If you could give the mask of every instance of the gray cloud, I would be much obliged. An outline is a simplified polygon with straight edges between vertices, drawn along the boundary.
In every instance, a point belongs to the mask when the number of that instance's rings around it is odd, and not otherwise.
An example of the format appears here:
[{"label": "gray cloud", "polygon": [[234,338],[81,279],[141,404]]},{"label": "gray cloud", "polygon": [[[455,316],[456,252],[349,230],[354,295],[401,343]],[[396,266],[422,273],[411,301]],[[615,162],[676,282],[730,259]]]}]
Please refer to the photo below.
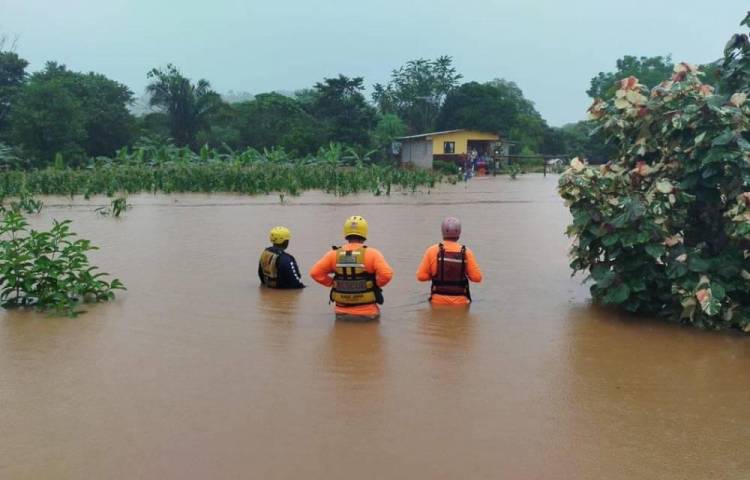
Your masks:
[{"label": "gray cloud", "polygon": [[208,78],[218,91],[247,91],[292,90],[310,86],[321,78],[341,74],[364,76],[368,84],[386,81],[391,70],[410,59],[450,54],[466,80],[486,81],[498,77],[516,81],[552,126],[582,119],[589,102],[585,94],[590,78],[600,71],[613,69],[616,59],[626,54],[643,55],[672,54],[675,60],[702,63],[718,58],[729,35],[741,30],[738,25],[748,7],[742,0],[723,0],[718,4],[682,0],[632,0],[628,2],[605,0],[465,0],[461,2],[442,0],[377,0],[366,2],[347,0],[304,0],[264,1],[214,0],[210,2],[183,0],[0,0],[0,31],[19,36],[18,52],[38,68],[47,60],[57,60],[76,70],[96,70],[130,86],[138,94],[142,93],[149,68],[173,62],[190,76]]}]

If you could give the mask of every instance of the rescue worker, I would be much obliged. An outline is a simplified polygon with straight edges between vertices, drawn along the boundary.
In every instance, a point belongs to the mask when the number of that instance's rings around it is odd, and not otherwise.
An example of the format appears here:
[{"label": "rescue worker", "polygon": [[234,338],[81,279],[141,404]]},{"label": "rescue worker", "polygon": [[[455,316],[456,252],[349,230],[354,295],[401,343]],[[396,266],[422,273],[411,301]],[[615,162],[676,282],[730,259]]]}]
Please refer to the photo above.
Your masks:
[{"label": "rescue worker", "polygon": [[315,281],[327,287],[331,287],[330,300],[335,303],[336,320],[352,320],[357,321],[378,319],[380,312],[378,305],[383,303],[381,288],[390,282],[394,273],[381,252],[374,248],[364,245],[368,235],[368,223],[362,216],[352,216],[347,219],[343,228],[343,234],[347,243],[340,247],[335,247],[325,255],[311,268],[310,275]]},{"label": "rescue worker", "polygon": [[464,246],[458,243],[461,233],[461,225],[459,219],[452,217],[448,217],[443,220],[441,227],[443,242],[431,246],[426,250],[416,275],[418,281],[432,281],[430,300],[433,305],[468,305],[471,301],[469,281],[479,283],[482,279],[482,274],[472,251]]},{"label": "rescue worker", "polygon": [[272,245],[264,250],[261,254],[258,267],[258,275],[262,284],[267,287],[282,289],[297,289],[306,287],[301,281],[301,278],[298,266],[294,257],[285,251],[288,247],[291,237],[291,233],[289,229],[283,226],[277,226],[270,229],[269,238]]}]

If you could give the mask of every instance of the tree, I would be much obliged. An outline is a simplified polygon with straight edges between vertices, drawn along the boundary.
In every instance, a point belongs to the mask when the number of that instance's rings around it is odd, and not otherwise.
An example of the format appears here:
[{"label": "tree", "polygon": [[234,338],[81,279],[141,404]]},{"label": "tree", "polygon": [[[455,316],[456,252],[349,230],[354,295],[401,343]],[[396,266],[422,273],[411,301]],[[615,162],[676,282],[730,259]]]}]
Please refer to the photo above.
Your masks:
[{"label": "tree", "polygon": [[603,164],[616,158],[616,148],[607,142],[607,138],[601,131],[596,129],[596,125],[592,121],[585,120],[574,123],[567,124],[561,127],[560,130],[564,137],[566,152],[573,157],[577,156],[582,158],[593,164]]},{"label": "tree", "polygon": [[387,85],[375,84],[372,97],[381,113],[395,113],[406,122],[411,132],[422,132],[433,130],[439,112],[447,96],[462,77],[452,65],[452,58],[448,56],[442,56],[433,61],[422,59],[413,60],[392,72],[391,79]]},{"label": "tree", "polygon": [[545,128],[540,147],[540,153],[553,155],[556,154],[567,154],[567,138],[564,131],[562,129],[553,127],[546,126]]},{"label": "tree", "polygon": [[315,152],[322,145],[320,137],[322,133],[320,124],[309,114],[305,111],[296,99],[277,93],[266,93],[255,96],[254,100],[236,105],[237,115],[237,126],[239,133],[239,142],[244,146],[250,146],[258,149],[279,146],[292,153],[303,155]]},{"label": "tree", "polygon": [[627,55],[616,61],[616,72],[601,72],[591,80],[590,87],[587,93],[591,98],[610,98],[618,88],[617,82],[630,76],[638,78],[640,82],[648,88],[652,88],[664,80],[671,77],[674,66],[670,55],[650,57],[637,57]]},{"label": "tree", "polygon": [[12,140],[42,163],[50,161],[56,152],[61,152],[74,163],[84,156],[109,156],[132,140],[134,121],[127,108],[132,101],[132,93],[127,87],[100,74],[74,72],[55,62],[48,62],[43,70],[32,75],[14,103],[10,119]]},{"label": "tree", "polygon": [[[196,137],[196,144],[201,145],[208,145],[216,148],[228,146],[233,149],[242,148],[248,146],[241,141],[240,128],[241,120],[238,108],[241,102],[231,102],[223,101],[207,115],[206,124],[209,126],[199,131]],[[169,119],[163,114],[166,118],[166,136],[169,137]],[[155,128],[160,128],[156,124]],[[238,97],[234,93],[233,96]]]},{"label": "tree", "polygon": [[85,120],[80,101],[66,86],[63,79],[42,80],[34,77],[24,88],[14,104],[10,119],[12,143],[21,147],[24,153],[31,157],[31,164],[35,166],[43,166],[51,162],[56,153],[61,153],[66,158],[78,159],[84,154],[82,146],[86,139]]},{"label": "tree", "polygon": [[151,96],[149,103],[153,107],[159,107],[169,116],[171,133],[174,141],[181,146],[197,147],[196,142],[196,137],[199,131],[208,126],[207,117],[221,102],[220,96],[210,88],[209,82],[201,78],[195,85],[173,65],[169,64],[163,69],[154,68],[146,76],[153,81],[147,86],[147,91]]},{"label": "tree", "polygon": [[379,146],[385,155],[388,156],[392,144],[396,138],[405,135],[407,128],[403,121],[396,114],[384,114],[386,115],[381,115],[375,128],[373,134],[375,143]]},{"label": "tree", "polygon": [[[748,60],[750,57],[750,37],[745,33],[733,35],[727,43],[724,50],[724,58],[718,61],[714,64],[719,77],[718,85],[720,93],[733,93],[747,90],[750,85],[750,66],[748,66]],[[741,23],[741,26],[745,26],[750,27],[750,12]]]},{"label": "tree", "polygon": [[321,82],[316,83],[314,87],[314,98],[309,108],[311,114],[322,123],[327,134],[326,141],[365,146],[370,143],[369,132],[376,124],[376,110],[368,104],[362,92],[364,90],[363,77],[350,78],[340,74],[337,78],[326,78]]},{"label": "tree", "polygon": [[3,132],[7,130],[8,126],[8,119],[13,101],[17,96],[27,77],[25,69],[28,65],[27,61],[19,57],[13,50],[11,45],[10,50],[3,50],[8,40],[4,37],[0,37],[0,138],[2,138]]},{"label": "tree", "polygon": [[[750,334],[750,260],[747,253],[750,248],[750,157],[750,75],[750,49],[732,42],[725,52],[720,82],[731,89],[720,93],[702,82],[698,67],[683,62],[675,67],[673,76],[650,90],[633,76],[620,81],[614,98],[595,100],[589,111],[592,120],[611,140],[617,151],[612,162],[601,168],[588,168],[576,159],[560,181],[560,192],[572,212],[573,223],[567,231],[575,240],[571,249],[572,269],[590,273],[592,297],[598,302],[708,329],[738,328]],[[750,27],[750,13],[741,24]]]},{"label": "tree", "polygon": [[546,131],[547,125],[535,108],[533,102],[525,98],[520,88],[513,82],[497,79],[486,83],[468,82],[451,91],[448,95],[437,119],[437,129],[442,130],[458,129],[462,128],[501,133],[507,138],[519,143],[519,150],[527,147],[533,151],[539,151]]}]

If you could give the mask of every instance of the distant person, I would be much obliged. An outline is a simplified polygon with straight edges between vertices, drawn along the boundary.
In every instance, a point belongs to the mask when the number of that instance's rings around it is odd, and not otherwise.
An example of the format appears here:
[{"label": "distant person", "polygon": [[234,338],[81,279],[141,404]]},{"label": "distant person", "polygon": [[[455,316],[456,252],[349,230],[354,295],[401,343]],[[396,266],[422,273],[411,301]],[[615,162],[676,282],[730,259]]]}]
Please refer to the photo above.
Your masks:
[{"label": "distant person", "polygon": [[311,269],[310,276],[317,282],[327,287],[331,287],[330,300],[335,303],[336,319],[357,321],[378,319],[380,312],[378,305],[383,303],[381,288],[388,284],[394,273],[381,252],[374,248],[364,245],[368,235],[368,223],[362,216],[351,216],[344,223],[343,233],[347,243],[340,247],[335,247],[321,258]]},{"label": "distant person", "polygon": [[302,283],[297,263],[293,256],[286,252],[291,238],[291,233],[289,229],[283,226],[276,226],[270,230],[269,238],[272,245],[264,250],[261,254],[258,267],[258,275],[262,285],[270,288],[287,289],[296,289],[303,288],[306,286]]},{"label": "distant person", "polygon": [[466,247],[458,243],[461,233],[461,225],[459,219],[452,217],[448,217],[442,221],[441,230],[443,239],[441,243],[431,246],[426,250],[416,275],[419,282],[432,281],[430,300],[433,305],[468,305],[471,301],[469,281],[477,283],[482,282],[482,274],[472,251]]}]

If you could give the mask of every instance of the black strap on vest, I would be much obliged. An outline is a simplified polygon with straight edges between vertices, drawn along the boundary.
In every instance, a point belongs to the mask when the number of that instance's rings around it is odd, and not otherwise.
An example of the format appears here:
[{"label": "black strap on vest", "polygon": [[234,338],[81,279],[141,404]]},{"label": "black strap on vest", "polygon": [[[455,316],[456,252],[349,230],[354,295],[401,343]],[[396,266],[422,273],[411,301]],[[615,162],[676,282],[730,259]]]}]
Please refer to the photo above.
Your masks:
[{"label": "black strap on vest", "polygon": [[[360,278],[371,281],[373,285],[373,291],[376,298],[376,304],[382,305],[384,301],[382,290],[377,284],[376,275],[372,273],[364,273]],[[355,272],[355,267],[348,267],[350,272],[347,272],[347,268],[342,268],[342,277],[345,279],[357,279]],[[332,288],[329,295],[329,304],[333,302],[333,293],[334,289]],[[341,249],[341,247],[333,245],[331,250],[337,251]],[[348,251],[344,254],[351,255],[351,251]],[[361,248],[366,249],[367,245],[362,245]]]},{"label": "black strap on vest", "polygon": [[466,246],[462,245],[460,252],[461,254],[461,269],[460,274],[461,280],[445,280],[445,249],[442,241],[439,245],[438,261],[439,265],[438,279],[432,279],[432,285],[430,299],[432,298],[432,292],[435,286],[451,286],[464,287],[465,291],[465,296],[472,302],[469,280],[466,276]]}]

